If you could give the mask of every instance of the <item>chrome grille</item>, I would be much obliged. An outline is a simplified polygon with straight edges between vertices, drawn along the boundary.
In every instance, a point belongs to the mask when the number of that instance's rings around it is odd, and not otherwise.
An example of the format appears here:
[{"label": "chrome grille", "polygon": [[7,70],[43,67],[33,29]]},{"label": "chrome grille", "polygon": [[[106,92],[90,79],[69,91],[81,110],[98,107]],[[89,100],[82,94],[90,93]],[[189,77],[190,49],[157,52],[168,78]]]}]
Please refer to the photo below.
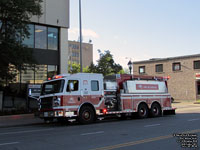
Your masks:
[{"label": "chrome grille", "polygon": [[41,104],[41,109],[52,109],[53,103],[53,97],[47,97],[45,98],[41,98],[41,101],[40,106]]}]

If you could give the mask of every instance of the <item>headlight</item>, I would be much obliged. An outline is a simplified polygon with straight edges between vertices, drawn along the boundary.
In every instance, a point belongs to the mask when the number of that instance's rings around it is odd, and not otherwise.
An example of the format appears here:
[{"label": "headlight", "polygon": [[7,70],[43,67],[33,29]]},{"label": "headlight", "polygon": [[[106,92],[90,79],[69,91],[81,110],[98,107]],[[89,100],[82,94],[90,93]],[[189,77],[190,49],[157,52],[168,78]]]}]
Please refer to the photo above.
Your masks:
[{"label": "headlight", "polygon": [[53,98],[54,102],[54,106],[53,104],[54,107],[59,106],[60,106],[61,102],[61,98],[59,97],[55,97]]}]

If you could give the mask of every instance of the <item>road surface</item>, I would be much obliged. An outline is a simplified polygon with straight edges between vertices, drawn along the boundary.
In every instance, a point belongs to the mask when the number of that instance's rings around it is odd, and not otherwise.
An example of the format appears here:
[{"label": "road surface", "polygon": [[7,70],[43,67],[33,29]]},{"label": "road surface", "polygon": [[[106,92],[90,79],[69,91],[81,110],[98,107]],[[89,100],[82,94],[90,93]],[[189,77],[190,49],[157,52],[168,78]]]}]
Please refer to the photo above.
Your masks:
[{"label": "road surface", "polygon": [[[107,121],[101,121],[93,124],[87,125],[80,125],[75,123],[66,125],[67,124],[46,124],[30,126],[14,127],[4,128],[0,128],[0,150],[148,150],[170,150],[182,150],[180,140],[194,140],[193,145],[185,145],[188,146],[195,146],[200,143],[195,141],[200,139],[200,106],[198,103],[197,105],[187,106],[183,106],[178,109],[176,115],[166,116],[157,118],[137,119],[130,119],[121,121],[114,119]],[[190,149],[193,150],[196,148],[185,148],[184,150]],[[186,144],[183,141],[182,144]]]}]

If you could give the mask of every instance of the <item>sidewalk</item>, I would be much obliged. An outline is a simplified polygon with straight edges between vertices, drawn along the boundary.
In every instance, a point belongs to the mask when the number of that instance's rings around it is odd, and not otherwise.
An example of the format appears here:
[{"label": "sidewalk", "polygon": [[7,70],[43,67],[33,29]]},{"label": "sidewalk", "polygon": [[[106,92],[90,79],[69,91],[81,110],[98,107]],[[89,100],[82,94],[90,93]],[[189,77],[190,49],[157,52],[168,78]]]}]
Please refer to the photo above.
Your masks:
[{"label": "sidewalk", "polygon": [[20,115],[14,115],[4,116],[0,116],[0,128],[5,127],[9,127],[22,126],[31,125],[44,123],[44,121],[38,117],[35,117],[34,114],[24,114]]},{"label": "sidewalk", "polygon": [[172,107],[174,107],[178,109],[179,108],[184,108],[190,106],[200,106],[200,103],[196,103],[193,101],[176,101],[172,103]]}]

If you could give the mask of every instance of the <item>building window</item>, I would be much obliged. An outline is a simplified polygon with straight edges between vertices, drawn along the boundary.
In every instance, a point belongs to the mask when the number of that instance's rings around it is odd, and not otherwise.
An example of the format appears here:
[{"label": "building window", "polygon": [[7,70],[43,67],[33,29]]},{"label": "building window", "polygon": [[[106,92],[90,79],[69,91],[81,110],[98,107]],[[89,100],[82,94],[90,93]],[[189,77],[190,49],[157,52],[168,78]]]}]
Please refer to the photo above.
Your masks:
[{"label": "building window", "polygon": [[35,72],[34,83],[39,83],[37,84],[42,83],[43,83],[43,81],[47,80],[47,65],[35,65]]},{"label": "building window", "polygon": [[173,67],[173,71],[177,71],[181,70],[181,63],[179,62],[175,63],[173,63],[172,66]]},{"label": "building window", "polygon": [[24,67],[25,68],[27,69],[25,71],[21,71],[21,69],[18,75],[20,76],[16,78],[19,80],[16,80],[16,82],[21,83],[30,83],[28,84],[32,83],[30,84],[34,83],[34,70],[35,70],[34,66],[31,66],[27,64],[25,64]]},{"label": "building window", "polygon": [[91,91],[99,91],[99,82],[97,81],[91,81]]},{"label": "building window", "polygon": [[58,29],[56,28],[48,27],[48,49],[54,50],[58,50]]},{"label": "building window", "polygon": [[29,24],[28,27],[29,28],[28,31],[30,35],[29,36],[29,37],[24,38],[23,42],[21,42],[30,48],[34,48],[34,25],[33,24]]},{"label": "building window", "polygon": [[72,52],[72,57],[79,57],[79,53],[77,52]]},{"label": "building window", "polygon": [[55,75],[57,74],[57,66],[55,65],[48,65],[47,78],[51,78]]},{"label": "building window", "polygon": [[194,69],[200,69],[200,61],[194,61]]},{"label": "building window", "polygon": [[47,27],[38,25],[35,25],[35,48],[43,49],[47,49]]},{"label": "building window", "polygon": [[155,71],[158,72],[163,72],[163,64],[158,64],[157,66],[156,64],[156,68]]},{"label": "building window", "polygon": [[144,74],[145,72],[145,66],[140,66],[139,69],[139,74]]},{"label": "building window", "polygon": [[78,50],[79,49],[79,45],[73,44],[69,44],[69,46],[70,48]]}]

